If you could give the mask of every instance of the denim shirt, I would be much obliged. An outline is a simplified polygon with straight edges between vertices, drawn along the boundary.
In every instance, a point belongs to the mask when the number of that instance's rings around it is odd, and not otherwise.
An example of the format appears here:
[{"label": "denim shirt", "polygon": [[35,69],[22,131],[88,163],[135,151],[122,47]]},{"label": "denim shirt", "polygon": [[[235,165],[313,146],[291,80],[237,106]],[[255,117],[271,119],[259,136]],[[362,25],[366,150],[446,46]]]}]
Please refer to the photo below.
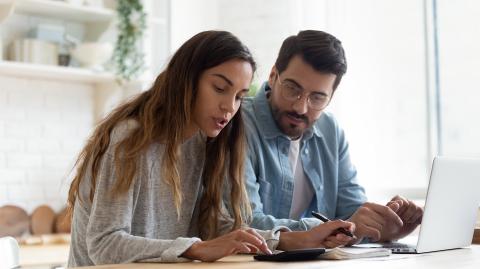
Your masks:
[{"label": "denim shirt", "polygon": [[331,219],[348,219],[366,200],[364,189],[357,182],[357,172],[350,160],[347,142],[343,131],[339,126],[331,113],[324,112],[311,128],[307,129],[301,138],[299,157],[302,161],[304,172],[314,189],[314,196],[309,207],[299,220],[288,219],[292,203],[294,186],[294,178],[289,162],[290,139],[278,128],[274,120],[266,94],[268,84],[264,83],[255,97],[244,98],[242,109],[245,124],[248,147],[245,176],[248,193],[253,213],[253,219],[250,226],[259,229],[271,229],[276,226],[286,226],[293,230],[307,230],[323,222],[311,217],[310,212],[314,210],[322,213]]}]

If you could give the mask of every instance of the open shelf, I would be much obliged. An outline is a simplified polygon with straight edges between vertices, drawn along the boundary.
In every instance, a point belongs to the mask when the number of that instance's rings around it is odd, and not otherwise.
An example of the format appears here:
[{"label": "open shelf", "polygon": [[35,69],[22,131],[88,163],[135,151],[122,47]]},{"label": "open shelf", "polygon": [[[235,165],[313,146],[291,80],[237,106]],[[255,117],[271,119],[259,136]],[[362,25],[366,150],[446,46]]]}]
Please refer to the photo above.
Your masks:
[{"label": "open shelf", "polygon": [[116,78],[112,73],[106,72],[96,72],[91,70],[73,67],[69,67],[53,66],[27,63],[6,61],[0,61],[0,76],[5,75],[27,78],[50,79],[58,81],[65,81],[89,83],[113,83]]},{"label": "open shelf", "polygon": [[94,7],[82,6],[72,4],[61,1],[43,0],[17,0],[15,3],[15,12],[35,15],[46,16],[53,18],[84,22],[110,22],[115,16],[115,11],[111,9]]}]

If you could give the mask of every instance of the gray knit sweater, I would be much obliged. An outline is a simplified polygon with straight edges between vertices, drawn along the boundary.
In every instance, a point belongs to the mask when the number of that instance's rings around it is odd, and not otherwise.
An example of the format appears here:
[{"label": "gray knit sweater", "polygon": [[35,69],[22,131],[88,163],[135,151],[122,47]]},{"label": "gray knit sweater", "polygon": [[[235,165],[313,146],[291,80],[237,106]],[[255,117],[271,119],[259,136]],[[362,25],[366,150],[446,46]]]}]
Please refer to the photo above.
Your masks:
[{"label": "gray knit sweater", "polygon": [[[112,132],[110,146],[102,159],[98,174],[93,202],[89,202],[90,179],[91,175],[87,173],[80,187],[80,195],[75,204],[72,225],[72,238],[68,266],[72,267],[105,264],[139,262],[173,262],[190,261],[179,256],[193,244],[199,240],[198,235],[198,213],[196,209],[202,193],[201,178],[205,158],[205,137],[199,133],[190,138],[181,145],[181,161],[180,165],[181,188],[183,195],[180,217],[177,216],[171,187],[165,183],[161,176],[161,162],[164,151],[164,144],[155,144],[151,145],[140,161],[135,179],[127,193],[123,195],[111,196],[110,192],[115,182],[114,150],[116,144],[126,138],[137,125],[136,121],[129,121],[121,124]],[[270,231],[259,231],[273,251],[278,244],[280,227]],[[221,233],[228,233],[232,226],[232,220],[220,220]]]}]

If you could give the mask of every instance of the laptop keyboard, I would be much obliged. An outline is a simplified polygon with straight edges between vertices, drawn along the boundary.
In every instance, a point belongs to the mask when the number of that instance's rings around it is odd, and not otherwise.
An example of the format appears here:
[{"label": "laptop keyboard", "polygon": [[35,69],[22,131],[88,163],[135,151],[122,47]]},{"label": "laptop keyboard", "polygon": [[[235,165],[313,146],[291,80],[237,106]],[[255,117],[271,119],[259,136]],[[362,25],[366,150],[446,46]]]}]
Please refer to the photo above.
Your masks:
[{"label": "laptop keyboard", "polygon": [[392,253],[416,253],[415,246],[408,244],[396,242],[391,242],[389,243],[384,243],[381,245],[385,248],[387,248],[391,249]]}]

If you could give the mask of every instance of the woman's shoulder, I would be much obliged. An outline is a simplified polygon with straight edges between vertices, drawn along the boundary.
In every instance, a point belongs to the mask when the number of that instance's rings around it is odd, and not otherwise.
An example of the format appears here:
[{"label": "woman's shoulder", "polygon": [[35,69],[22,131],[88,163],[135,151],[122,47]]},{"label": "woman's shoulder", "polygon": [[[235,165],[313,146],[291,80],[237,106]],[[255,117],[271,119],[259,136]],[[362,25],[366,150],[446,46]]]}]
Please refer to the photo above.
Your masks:
[{"label": "woman's shoulder", "polygon": [[138,121],[133,119],[129,119],[120,122],[115,126],[110,135],[111,143],[114,144],[120,142],[126,138],[131,134],[133,130],[138,129],[139,125]]}]

